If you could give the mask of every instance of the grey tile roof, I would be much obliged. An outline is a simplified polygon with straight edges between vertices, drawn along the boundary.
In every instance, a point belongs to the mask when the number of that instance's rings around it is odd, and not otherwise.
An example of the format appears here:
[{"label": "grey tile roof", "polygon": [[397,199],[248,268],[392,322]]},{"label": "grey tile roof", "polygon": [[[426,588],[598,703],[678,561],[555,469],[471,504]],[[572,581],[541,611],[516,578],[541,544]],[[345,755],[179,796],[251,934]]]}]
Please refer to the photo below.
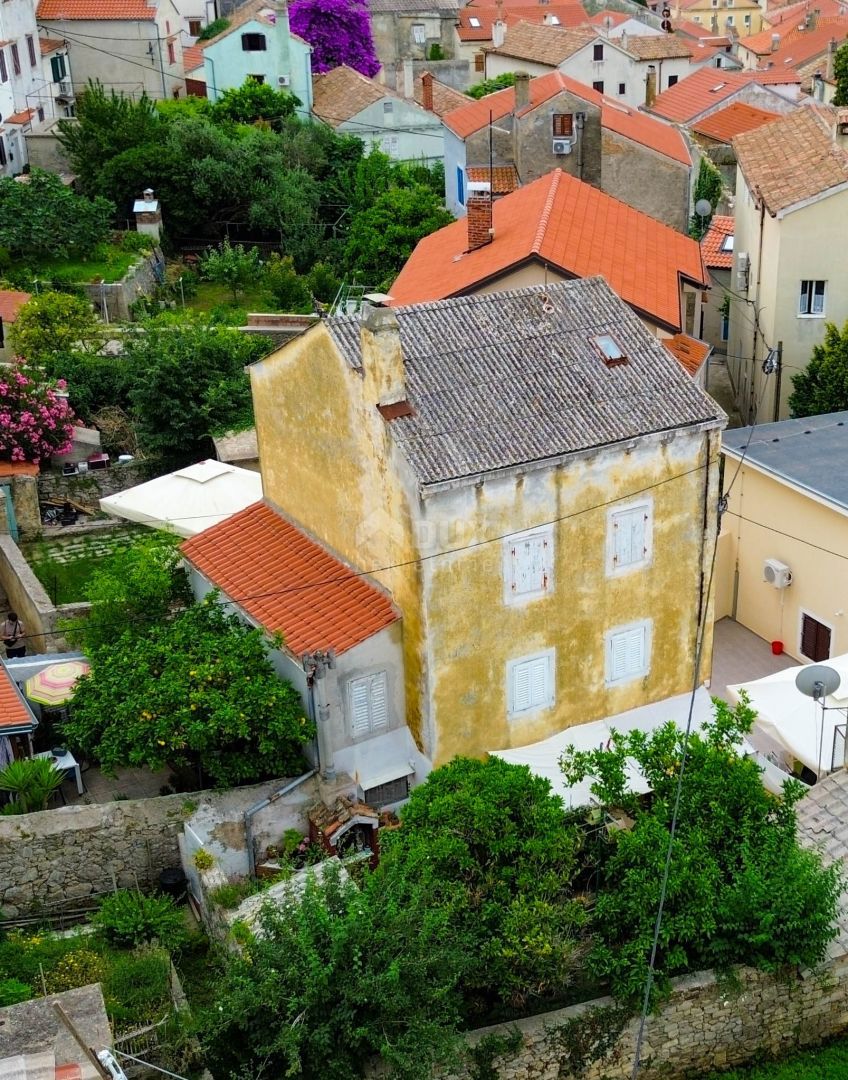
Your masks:
[{"label": "grey tile roof", "polygon": [[[798,836],[802,845],[819,851],[826,865],[836,862],[842,862],[848,871],[846,860],[848,853],[848,771],[840,770],[813,786],[797,805]],[[828,957],[834,959],[848,953],[848,897],[843,890],[839,903],[837,919],[838,936],[829,944]]]},{"label": "grey tile roof", "polygon": [[[391,432],[408,459],[422,486],[554,457],[656,433],[704,423],[722,427],[727,419],[720,408],[690,377],[605,281],[600,277],[396,308],[405,363],[407,397],[415,414],[391,421]],[[328,331],[352,367],[361,367],[358,318],[344,317],[327,320]],[[608,368],[590,339],[601,334],[612,334],[629,359],[627,363]]]},{"label": "grey tile roof", "polygon": [[740,455],[751,436],[745,458],[776,477],[787,481],[840,508],[848,510],[848,471],[843,467],[836,468],[834,464],[848,462],[848,411],[784,421],[757,426],[752,437],[750,427],[724,432],[723,447]]}]

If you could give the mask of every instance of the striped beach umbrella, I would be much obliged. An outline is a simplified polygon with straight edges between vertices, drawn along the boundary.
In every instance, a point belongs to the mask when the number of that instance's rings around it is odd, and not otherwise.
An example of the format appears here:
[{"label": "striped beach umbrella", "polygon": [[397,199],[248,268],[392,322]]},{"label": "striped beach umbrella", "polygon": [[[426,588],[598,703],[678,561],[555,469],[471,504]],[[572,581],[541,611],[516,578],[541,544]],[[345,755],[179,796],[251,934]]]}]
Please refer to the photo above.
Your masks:
[{"label": "striped beach umbrella", "polygon": [[85,661],[73,660],[49,665],[36,675],[27,680],[25,684],[25,695],[30,700],[49,707],[61,705],[73,696],[74,687],[78,679],[89,672],[91,666]]}]

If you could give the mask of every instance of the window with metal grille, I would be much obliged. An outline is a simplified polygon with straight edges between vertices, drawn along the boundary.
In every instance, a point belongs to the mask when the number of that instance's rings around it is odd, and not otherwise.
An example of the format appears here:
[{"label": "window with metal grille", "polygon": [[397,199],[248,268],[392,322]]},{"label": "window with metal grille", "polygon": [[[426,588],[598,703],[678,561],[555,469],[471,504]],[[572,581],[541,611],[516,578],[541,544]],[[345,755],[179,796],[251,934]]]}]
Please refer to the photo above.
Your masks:
[{"label": "window with metal grille", "polygon": [[830,658],[831,638],[832,632],[830,628],[810,615],[802,613],[800,652],[811,661],[819,662]]},{"label": "window with metal grille", "polygon": [[258,33],[243,33],[241,37],[243,51],[266,51],[266,35]]},{"label": "window with metal grille", "polygon": [[569,113],[556,113],[552,115],[552,134],[554,138],[571,138],[573,133],[573,114]]},{"label": "window with metal grille", "polygon": [[611,510],[608,515],[607,536],[607,574],[614,575],[647,566],[651,560],[652,536],[652,505],[650,501],[644,501],[639,503]]},{"label": "window with metal grille", "polygon": [[651,627],[649,621],[644,621],[610,631],[606,637],[606,684],[614,685],[647,675],[650,665],[650,647]]},{"label": "window with metal grille", "polygon": [[552,527],[547,526],[510,537],[504,542],[504,598],[506,603],[518,603],[550,594],[553,590],[553,558],[554,548]]},{"label": "window with metal grille", "polygon": [[551,707],[554,703],[554,666],[555,650],[551,649],[535,655],[508,662],[507,666],[508,712],[511,717],[518,716],[537,709]]},{"label": "window with metal grille", "polygon": [[29,59],[32,68],[37,67],[36,53],[33,36],[31,35],[27,35],[26,39]]},{"label": "window with metal grille", "polygon": [[354,738],[361,738],[388,728],[388,709],[387,676],[384,671],[351,680],[348,684],[348,705],[351,733]]},{"label": "window with metal grille", "polygon": [[823,315],[825,308],[825,295],[826,283],[822,280],[801,280],[799,303],[799,315]]},{"label": "window with metal grille", "polygon": [[15,75],[21,75],[21,68],[19,52],[17,43],[12,43],[10,47],[11,51],[12,63],[13,71]]},{"label": "window with metal grille", "polygon": [[372,788],[364,790],[364,800],[367,805],[379,809],[386,805],[402,801],[409,796],[410,784],[408,775],[395,780],[384,783]]}]

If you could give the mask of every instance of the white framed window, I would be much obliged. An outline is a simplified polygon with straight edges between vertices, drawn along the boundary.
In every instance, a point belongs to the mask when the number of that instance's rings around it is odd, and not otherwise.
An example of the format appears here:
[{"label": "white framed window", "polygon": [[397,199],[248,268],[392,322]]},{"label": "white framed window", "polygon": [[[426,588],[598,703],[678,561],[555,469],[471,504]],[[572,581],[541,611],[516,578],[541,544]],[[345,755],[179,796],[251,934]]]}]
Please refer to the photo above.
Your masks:
[{"label": "white framed window", "polygon": [[507,604],[519,603],[550,594],[553,590],[553,561],[554,553],[553,530],[552,526],[544,526],[508,537],[504,544],[504,599]]},{"label": "white framed window", "polygon": [[607,522],[607,575],[618,575],[649,565],[652,557],[652,527],[653,523],[652,502],[649,498],[640,502],[612,508],[608,513]]},{"label": "white framed window", "polygon": [[650,620],[644,620],[613,629],[606,634],[606,685],[612,686],[645,676],[650,668],[651,639],[652,627]]},{"label": "white framed window", "polygon": [[393,101],[390,99],[388,99],[383,101],[383,110],[384,114],[389,114],[393,113]]},{"label": "white framed window", "polygon": [[800,285],[799,308],[798,312],[799,316],[823,316],[825,311],[825,302],[826,282],[822,280],[802,280]]},{"label": "white framed window", "polygon": [[726,25],[730,26],[734,25],[734,16],[732,15],[728,15],[725,20]]},{"label": "white framed window", "polygon": [[743,17],[743,22],[746,27],[751,27],[751,15],[746,13]]},{"label": "white framed window", "polygon": [[380,148],[382,152],[391,157],[396,157],[399,152],[399,136],[395,134],[383,136],[380,140]]},{"label": "white framed window", "polygon": [[347,700],[351,734],[355,738],[361,738],[388,729],[388,707],[387,674],[383,671],[369,675],[352,679],[347,684]]},{"label": "white framed window", "polygon": [[508,713],[510,717],[522,716],[535,710],[551,707],[555,699],[555,649],[550,649],[543,652],[507,662]]},{"label": "white framed window", "polygon": [[481,22],[479,18],[472,15],[469,19],[469,25],[473,28],[481,28]]},{"label": "white framed window", "polygon": [[418,45],[422,45],[426,44],[426,28],[424,24],[416,23],[412,25],[412,34],[413,42]]}]

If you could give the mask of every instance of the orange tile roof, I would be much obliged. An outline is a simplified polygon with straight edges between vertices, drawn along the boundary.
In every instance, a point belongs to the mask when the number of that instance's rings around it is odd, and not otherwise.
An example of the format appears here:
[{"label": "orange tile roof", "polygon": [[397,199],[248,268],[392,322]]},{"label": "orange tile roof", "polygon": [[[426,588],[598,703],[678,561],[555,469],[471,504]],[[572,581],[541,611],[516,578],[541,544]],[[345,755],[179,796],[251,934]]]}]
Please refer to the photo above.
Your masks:
[{"label": "orange tile roof", "polygon": [[734,217],[727,215],[714,215],[711,220],[709,229],[701,241],[701,248],[704,265],[709,269],[727,269],[732,267],[733,257],[733,252],[721,250],[726,237],[734,235]]},{"label": "orange tile roof", "polygon": [[503,45],[496,49],[491,50],[493,54],[509,58],[533,62],[555,68],[599,37],[599,32],[596,27],[585,26],[569,29],[564,27],[532,23],[522,20],[509,28]]},{"label": "orange tile roof", "polygon": [[767,70],[795,68],[814,59],[825,56],[831,39],[841,45],[848,37],[848,16],[822,18],[813,29],[800,29],[794,26],[783,34],[780,46],[777,50],[762,57],[762,67],[768,66]]},{"label": "orange tile roof", "polygon": [[183,46],[182,50],[183,66],[186,73],[194,71],[204,66],[204,59],[202,47],[195,45],[191,46]]},{"label": "orange tile roof", "polygon": [[764,203],[769,212],[774,215],[800,202],[823,194],[829,190],[848,183],[848,153],[833,144],[831,129],[841,111],[828,106],[815,105],[798,109],[778,120],[737,136],[732,141],[737,160],[748,186]]},{"label": "orange tile roof", "polygon": [[711,114],[693,126],[692,130],[717,142],[729,143],[734,135],[754,129],[778,118],[780,114],[761,109],[742,102],[734,102],[725,108]]},{"label": "orange tile roof", "polygon": [[346,65],[341,65],[324,73],[314,73],[312,77],[313,87],[313,113],[330,126],[335,127],[386,97],[394,98],[399,96],[388,87]]},{"label": "orange tile roof", "polygon": [[37,476],[40,472],[40,468],[38,464],[26,462],[0,462],[0,477],[5,478],[19,476]]},{"label": "orange tile roof", "polygon": [[55,1080],[82,1080],[83,1075],[81,1066],[76,1064],[70,1064],[55,1067]]},{"label": "orange tile roof", "polygon": [[626,40],[612,39],[611,43],[617,43],[629,54],[640,60],[645,61],[675,58],[687,58],[692,56],[692,46],[682,38],[672,34],[654,35],[636,35],[632,34],[626,36]]},{"label": "orange tile roof", "polygon": [[69,21],[74,20],[93,21],[105,20],[136,21],[140,20],[151,21],[156,18],[156,8],[147,4],[144,0],[39,0],[36,17],[40,20]]},{"label": "orange tile roof", "polygon": [[5,122],[7,123],[21,125],[28,123],[35,113],[35,109],[26,109],[12,114],[6,118]]},{"label": "orange tile roof", "polygon": [[695,120],[703,114],[740,91],[744,86],[751,84],[766,86],[776,84],[797,84],[801,81],[797,73],[790,71],[731,71],[712,68],[701,68],[657,96],[649,111],[676,123],[684,124]]},{"label": "orange tile roof", "polygon": [[624,301],[669,329],[680,329],[680,276],[701,285],[707,284],[698,242],[557,169],[493,203],[494,241],[468,252],[466,218],[451,224],[420,241],[389,291],[396,305],[416,304],[474,292],[481,284],[533,259],[571,276],[585,278],[601,274]]},{"label": "orange tile roof", "polygon": [[[530,111],[564,91],[568,92],[602,109],[602,126],[684,164],[692,164],[685,141],[679,131],[657,119],[643,114],[603,95],[559,71],[555,71],[530,80]],[[509,87],[443,115],[443,123],[462,139],[488,126],[490,115],[495,122],[515,111],[515,90]]]},{"label": "orange tile roof", "polygon": [[39,43],[41,55],[47,55],[61,48],[65,47],[65,41],[60,39],[40,38]]},{"label": "orange tile roof", "polygon": [[712,350],[712,346],[705,342],[684,333],[679,333],[668,339],[662,339],[662,343],[691,376],[695,377]]},{"label": "orange tile roof", "polygon": [[[548,5],[533,5],[521,4],[513,6],[505,6],[501,16],[508,27],[520,21],[536,24],[543,24],[546,17],[559,19],[557,26],[571,28],[584,25],[587,20],[585,11],[579,2],[573,0],[569,3],[556,2]],[[492,25],[498,18],[499,13],[496,7],[467,6],[460,9],[456,26],[459,39],[464,42],[483,41],[492,41]]]},{"label": "orange tile roof", "polygon": [[601,10],[594,15],[588,20],[591,25],[602,27],[614,28],[634,17],[629,13],[610,10]]},{"label": "orange tile roof", "polygon": [[0,290],[0,318],[7,324],[13,323],[16,319],[21,307],[31,299],[31,294],[22,291],[8,290]]},{"label": "orange tile roof", "polygon": [[466,175],[469,182],[490,182],[490,172],[494,195],[500,195],[509,194],[520,186],[519,176],[514,165],[507,166],[495,166],[490,170],[488,166],[472,167],[466,167]]},{"label": "orange tile roof", "polygon": [[[36,726],[35,717],[25,702],[10,674],[5,664],[0,661],[0,710],[0,732],[14,730],[30,730]],[[4,620],[6,614],[4,610],[2,616]]]},{"label": "orange tile roof", "polygon": [[[464,106],[468,100],[467,96],[435,78],[432,79],[433,112],[440,117],[456,108]],[[427,73],[423,73],[415,79],[414,88],[414,98],[416,103],[423,106],[423,90],[422,75]]]},{"label": "orange tile roof", "polygon": [[327,550],[265,504],[260,501],[183,543],[181,550],[187,559],[231,600],[268,631],[282,633],[287,650],[296,657],[311,650],[333,648],[338,654],[358,645],[400,618],[390,599],[369,580],[330,554]]},{"label": "orange tile roof", "polygon": [[689,20],[675,20],[672,25],[676,31],[684,35],[698,39],[717,46],[726,46],[731,44],[730,38],[724,36],[716,35],[711,28]]}]

